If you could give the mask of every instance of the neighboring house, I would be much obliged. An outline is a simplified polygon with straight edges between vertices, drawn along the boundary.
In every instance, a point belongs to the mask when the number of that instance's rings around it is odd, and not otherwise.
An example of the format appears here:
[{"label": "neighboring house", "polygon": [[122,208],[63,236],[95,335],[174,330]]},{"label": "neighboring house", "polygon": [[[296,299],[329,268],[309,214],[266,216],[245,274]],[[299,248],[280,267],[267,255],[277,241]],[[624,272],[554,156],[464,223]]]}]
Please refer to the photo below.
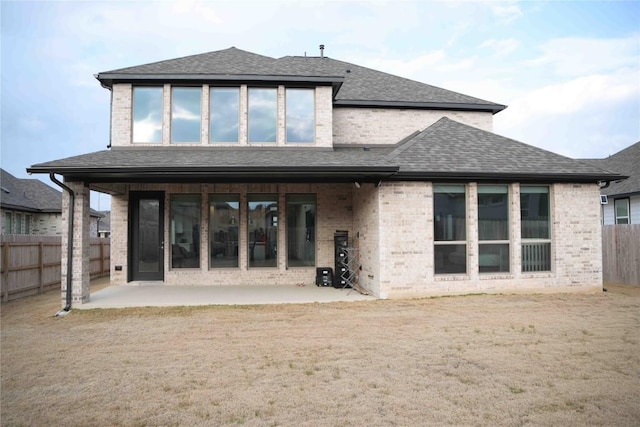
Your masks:
[{"label": "neighboring house", "polygon": [[105,238],[109,238],[111,233],[110,222],[110,211],[97,211],[103,216],[99,219],[97,228],[98,230],[98,237]]},{"label": "neighboring house", "polygon": [[604,225],[623,224],[640,224],[640,141],[625,149],[604,159],[600,159],[588,160],[589,163],[604,169],[616,172],[630,177],[624,180],[611,182],[608,187],[601,189],[602,201],[602,221]]},{"label": "neighboring house", "polygon": [[[19,179],[1,169],[1,189],[0,198],[2,229],[2,235],[59,235],[63,234],[62,213],[62,193],[37,179]],[[96,212],[92,212],[90,222],[91,236],[97,236],[97,222],[100,215]]]},{"label": "neighboring house", "polygon": [[[28,172],[61,174],[75,196],[72,304],[89,301],[88,247],[86,229],[89,188],[111,194],[111,284],[153,281],[170,285],[313,284],[319,267],[335,266],[336,240],[359,250],[356,276],[360,286],[379,297],[392,297],[510,291],[581,291],[602,289],[599,185],[622,176],[491,133],[493,116],[506,106],[322,56],[272,58],[232,48],[224,50],[100,73],[95,77],[111,94],[111,149],[31,166]],[[65,191],[64,210],[71,199]]]}]

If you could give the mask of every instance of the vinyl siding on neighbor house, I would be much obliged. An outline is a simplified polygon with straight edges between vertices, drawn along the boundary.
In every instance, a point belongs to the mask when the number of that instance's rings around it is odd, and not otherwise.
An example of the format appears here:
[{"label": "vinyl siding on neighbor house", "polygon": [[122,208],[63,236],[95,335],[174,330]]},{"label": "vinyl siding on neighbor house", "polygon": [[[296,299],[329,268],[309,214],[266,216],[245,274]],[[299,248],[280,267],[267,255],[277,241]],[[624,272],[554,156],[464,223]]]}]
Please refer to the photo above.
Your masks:
[{"label": "vinyl siding on neighbor house", "polygon": [[[602,206],[602,215],[604,225],[612,225],[616,224],[615,217],[615,200],[614,196],[608,196],[608,203]],[[640,195],[629,196],[629,208],[630,220],[629,224],[640,224]]]}]

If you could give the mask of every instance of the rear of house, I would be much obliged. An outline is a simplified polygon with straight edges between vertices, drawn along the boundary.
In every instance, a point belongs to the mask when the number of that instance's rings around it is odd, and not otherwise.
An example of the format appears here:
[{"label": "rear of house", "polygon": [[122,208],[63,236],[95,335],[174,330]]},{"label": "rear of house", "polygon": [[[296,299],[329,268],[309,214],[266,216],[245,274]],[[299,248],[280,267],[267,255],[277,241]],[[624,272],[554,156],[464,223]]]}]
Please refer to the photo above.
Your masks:
[{"label": "rear of house", "polygon": [[[114,286],[148,281],[169,285],[313,284],[322,267],[335,268],[337,287],[347,281],[380,298],[506,291],[584,291],[602,289],[602,274],[599,199],[600,184],[622,176],[491,133],[493,116],[505,106],[326,57],[285,57],[276,59],[234,48],[101,73],[96,77],[112,96],[110,149],[31,166],[30,172],[63,175],[66,188],[63,210],[67,215],[73,201],[74,243],[68,303],[79,304],[89,300],[86,245],[89,189],[111,194],[111,281]],[[343,271],[340,258],[348,246],[351,271]]]}]

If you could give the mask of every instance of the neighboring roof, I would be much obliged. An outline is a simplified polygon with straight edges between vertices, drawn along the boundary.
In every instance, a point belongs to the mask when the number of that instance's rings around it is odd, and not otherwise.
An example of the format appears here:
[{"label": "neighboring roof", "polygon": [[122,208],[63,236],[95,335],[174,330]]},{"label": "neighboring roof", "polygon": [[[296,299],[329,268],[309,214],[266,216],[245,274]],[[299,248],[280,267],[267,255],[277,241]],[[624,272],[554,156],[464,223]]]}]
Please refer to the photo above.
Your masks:
[{"label": "neighboring roof", "polygon": [[447,118],[443,118],[423,131],[412,134],[394,146],[339,146],[332,149],[266,148],[244,147],[183,147],[142,148],[116,147],[111,149],[35,165],[27,170],[34,173],[57,173],[74,180],[85,180],[89,182],[228,182],[248,181],[273,182],[287,181],[306,182],[314,180],[330,181],[427,180],[527,181],[546,182],[593,182],[622,178],[618,174],[459,123]]},{"label": "neighboring roof", "polygon": [[103,216],[102,217],[99,222],[98,225],[98,232],[110,232],[110,211],[98,211],[96,212]]},{"label": "neighboring roof", "polygon": [[640,141],[615,154],[603,159],[588,159],[583,161],[585,162],[629,177],[625,180],[612,182],[610,186],[601,190],[601,194],[611,196],[618,195],[622,196],[636,194],[640,194]]},{"label": "neighboring roof", "polygon": [[137,82],[146,83],[176,81],[241,82],[275,82],[332,84],[334,88],[335,106],[401,107],[486,111],[496,113],[506,108],[505,106],[375,70],[326,57],[287,56],[279,59],[268,57],[245,51],[233,47],[227,49],[99,73],[96,77],[104,86],[109,87],[118,82]]},{"label": "neighboring roof", "polygon": [[[37,179],[19,179],[2,169],[0,169],[1,175],[1,184],[0,203],[2,208],[21,211],[39,213],[60,213],[62,210],[62,193]],[[91,216],[102,216],[92,209]]]},{"label": "neighboring roof", "polygon": [[36,212],[61,212],[61,193],[37,179],[20,179],[15,177],[1,168],[1,204],[3,208]]}]

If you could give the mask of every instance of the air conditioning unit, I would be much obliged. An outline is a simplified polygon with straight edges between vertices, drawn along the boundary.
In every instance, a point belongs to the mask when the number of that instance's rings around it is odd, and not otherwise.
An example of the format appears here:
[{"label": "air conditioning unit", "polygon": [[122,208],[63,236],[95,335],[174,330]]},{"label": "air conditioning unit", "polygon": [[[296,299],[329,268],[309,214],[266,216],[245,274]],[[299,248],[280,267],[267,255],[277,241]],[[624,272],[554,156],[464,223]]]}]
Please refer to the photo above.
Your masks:
[{"label": "air conditioning unit", "polygon": [[608,196],[606,195],[600,195],[600,201],[602,205],[604,205],[608,204]]}]

